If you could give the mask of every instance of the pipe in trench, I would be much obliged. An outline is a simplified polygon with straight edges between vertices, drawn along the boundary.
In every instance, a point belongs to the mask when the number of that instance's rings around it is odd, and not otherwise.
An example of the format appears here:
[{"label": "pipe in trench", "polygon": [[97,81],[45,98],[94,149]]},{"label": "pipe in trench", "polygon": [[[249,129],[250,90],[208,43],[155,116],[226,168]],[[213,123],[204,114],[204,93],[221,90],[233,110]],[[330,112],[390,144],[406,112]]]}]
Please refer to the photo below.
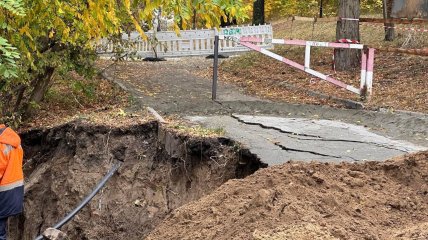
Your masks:
[{"label": "pipe in trench", "polygon": [[[77,207],[59,222],[55,225],[52,227],[55,229],[59,229],[65,224],[73,218],[89,201],[103,188],[106,183],[117,171],[122,164],[122,162],[117,161],[112,167],[109,171],[97,185],[94,189]],[[40,235],[35,238],[35,240],[40,240],[44,239],[43,235]]]}]

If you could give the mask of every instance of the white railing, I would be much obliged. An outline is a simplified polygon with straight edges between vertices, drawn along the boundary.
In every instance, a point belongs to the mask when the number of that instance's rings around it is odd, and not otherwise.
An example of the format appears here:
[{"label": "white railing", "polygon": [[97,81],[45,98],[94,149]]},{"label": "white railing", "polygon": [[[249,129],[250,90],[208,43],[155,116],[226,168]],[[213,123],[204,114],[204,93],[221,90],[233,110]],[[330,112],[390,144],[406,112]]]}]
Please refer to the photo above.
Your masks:
[{"label": "white railing", "polygon": [[[137,32],[132,32],[130,35],[126,34],[121,35],[124,42],[115,44],[104,39],[100,43],[98,50],[99,55],[104,56],[112,56],[118,48],[124,53],[130,53],[142,58],[147,57],[155,57],[155,50],[158,57],[171,57],[194,56],[206,56],[214,53],[214,38],[217,32],[217,29],[204,29],[200,30],[181,30],[179,36],[173,31],[166,31],[154,33],[149,31],[146,34],[149,40],[143,40]],[[250,37],[273,38],[272,25],[259,25],[257,26],[241,26],[220,28],[219,32],[222,35],[241,37]],[[247,47],[240,45],[234,41],[224,40],[219,40],[219,54],[231,54],[240,52],[249,51]],[[263,48],[269,49],[273,48],[272,43],[259,43],[258,45]],[[153,40],[156,35],[156,41]]]}]

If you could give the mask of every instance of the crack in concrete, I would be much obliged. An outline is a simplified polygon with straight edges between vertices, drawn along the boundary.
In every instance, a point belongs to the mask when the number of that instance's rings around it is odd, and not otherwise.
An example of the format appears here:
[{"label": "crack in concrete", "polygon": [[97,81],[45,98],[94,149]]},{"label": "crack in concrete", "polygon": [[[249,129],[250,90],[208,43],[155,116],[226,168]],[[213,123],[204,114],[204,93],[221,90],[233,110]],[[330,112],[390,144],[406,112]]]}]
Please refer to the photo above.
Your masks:
[{"label": "crack in concrete", "polygon": [[358,143],[372,145],[388,149],[400,151],[404,153],[409,153],[409,151],[407,148],[403,147],[404,148],[408,150],[404,150],[385,145],[379,143],[371,142],[360,141],[356,140],[338,139],[326,139],[321,137],[317,139],[299,138],[300,137],[289,136],[292,138],[305,141],[317,141],[336,142],[341,142]]},{"label": "crack in concrete", "polygon": [[281,144],[276,142],[274,144],[282,149],[282,150],[295,152],[308,153],[315,155],[327,157],[337,158],[340,159],[344,157],[332,155],[320,153],[313,151],[299,149],[289,148]]},{"label": "crack in concrete", "polygon": [[231,117],[237,120],[238,122],[249,125],[253,125],[258,126],[265,129],[272,129],[278,131],[282,133],[293,135],[302,136],[308,137],[321,138],[320,136],[307,134],[297,133],[289,131],[286,131],[276,127],[268,126],[265,125],[260,123],[249,122],[241,119],[235,115],[232,114]]},{"label": "crack in concrete", "polygon": [[[292,135],[288,137],[294,138],[299,140],[314,141],[338,142],[360,143],[363,144],[373,145],[384,148],[392,150],[396,150],[405,153],[409,153],[409,150],[404,150],[392,147],[378,143],[372,142],[368,142],[355,140],[339,139],[326,139],[320,136],[316,135],[297,133],[283,130],[283,129],[271,126],[267,126],[261,123],[249,122],[242,119],[237,116],[232,114],[231,117],[237,120],[238,122],[249,125],[253,125],[258,126],[265,129],[270,129],[278,131],[287,134]],[[311,137],[313,138],[311,139],[298,137],[298,136]]]}]

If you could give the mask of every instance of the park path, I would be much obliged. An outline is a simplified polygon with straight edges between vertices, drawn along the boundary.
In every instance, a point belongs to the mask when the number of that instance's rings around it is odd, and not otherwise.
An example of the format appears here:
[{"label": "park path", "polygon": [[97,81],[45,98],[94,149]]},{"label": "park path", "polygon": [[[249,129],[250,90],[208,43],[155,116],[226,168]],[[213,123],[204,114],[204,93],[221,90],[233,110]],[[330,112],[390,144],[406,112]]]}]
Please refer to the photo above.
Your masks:
[{"label": "park path", "polygon": [[[212,60],[198,57],[189,58],[169,59],[163,62],[126,62],[106,69],[104,76],[116,82],[132,94],[139,107],[151,107],[157,110],[161,115],[178,115],[209,127],[224,127],[227,135],[243,143],[256,152],[264,161],[275,164],[290,160],[352,161],[369,160],[383,160],[393,156],[422,150],[428,148],[428,116],[423,114],[400,112],[381,112],[334,108],[325,106],[290,104],[279,102],[273,102],[246,95],[242,90],[235,86],[224,84],[219,75],[218,101],[211,101],[211,80],[208,74],[200,74],[210,72],[212,68]],[[317,136],[318,139],[309,139],[295,138],[296,132],[298,136]],[[330,120],[327,125],[321,128],[318,121]],[[294,126],[294,131],[276,131],[287,127]],[[359,129],[357,135],[352,129]],[[246,122],[239,118],[238,115],[247,120]],[[265,116],[273,117],[268,120]],[[334,135],[341,133],[339,137]]]}]

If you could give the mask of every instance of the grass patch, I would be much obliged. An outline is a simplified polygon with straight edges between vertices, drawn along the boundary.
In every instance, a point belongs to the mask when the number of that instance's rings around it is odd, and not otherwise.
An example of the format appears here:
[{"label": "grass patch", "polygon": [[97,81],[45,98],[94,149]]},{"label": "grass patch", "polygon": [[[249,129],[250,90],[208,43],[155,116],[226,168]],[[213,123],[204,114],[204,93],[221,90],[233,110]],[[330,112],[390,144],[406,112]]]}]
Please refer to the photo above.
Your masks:
[{"label": "grass patch", "polygon": [[22,128],[50,126],[54,126],[69,121],[78,119],[94,121],[100,123],[103,121],[109,122],[113,122],[117,120],[121,121],[134,116],[121,116],[120,113],[125,109],[129,107],[132,101],[130,95],[119,88],[114,84],[97,76],[92,79],[86,79],[74,73],[70,73],[66,78],[56,78],[41,104],[37,106],[38,110],[37,113],[25,122],[23,124]]},{"label": "grass patch", "polygon": [[195,126],[190,126],[185,123],[173,123],[169,125],[168,124],[168,129],[171,129],[179,133],[189,135],[201,137],[218,137],[223,136],[225,135],[225,131],[223,127],[215,128],[206,128],[199,125]]}]

